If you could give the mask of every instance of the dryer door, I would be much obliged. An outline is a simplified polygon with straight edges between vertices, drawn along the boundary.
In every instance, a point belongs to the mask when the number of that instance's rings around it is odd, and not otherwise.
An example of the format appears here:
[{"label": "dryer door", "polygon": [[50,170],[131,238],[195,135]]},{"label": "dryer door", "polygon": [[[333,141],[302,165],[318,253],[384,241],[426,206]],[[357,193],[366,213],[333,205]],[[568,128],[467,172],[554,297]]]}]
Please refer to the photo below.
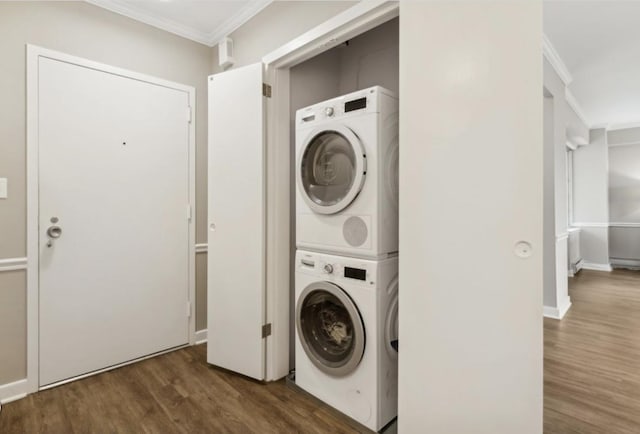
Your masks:
[{"label": "dryer door", "polygon": [[316,367],[325,373],[335,376],[344,376],[355,370],[362,358],[365,348],[365,331],[363,321],[357,308],[350,297],[339,287],[328,282],[318,282],[310,285],[305,288],[298,299],[296,310],[296,325],[299,339],[307,356]]},{"label": "dryer door", "polygon": [[363,148],[357,136],[349,129],[341,125],[333,125],[312,132],[302,148],[299,155],[297,175],[299,188],[302,196],[311,209],[315,212],[323,214],[334,214],[346,208],[356,198],[362,187],[366,172],[366,156]]}]

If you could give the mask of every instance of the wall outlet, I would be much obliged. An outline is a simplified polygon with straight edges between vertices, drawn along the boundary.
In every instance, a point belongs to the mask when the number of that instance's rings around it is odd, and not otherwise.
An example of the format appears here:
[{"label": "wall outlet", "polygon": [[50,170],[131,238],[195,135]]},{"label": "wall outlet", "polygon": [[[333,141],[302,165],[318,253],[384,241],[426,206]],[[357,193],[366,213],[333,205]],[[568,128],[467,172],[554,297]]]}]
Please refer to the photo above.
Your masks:
[{"label": "wall outlet", "polygon": [[0,199],[6,199],[8,196],[8,179],[6,178],[0,178]]}]

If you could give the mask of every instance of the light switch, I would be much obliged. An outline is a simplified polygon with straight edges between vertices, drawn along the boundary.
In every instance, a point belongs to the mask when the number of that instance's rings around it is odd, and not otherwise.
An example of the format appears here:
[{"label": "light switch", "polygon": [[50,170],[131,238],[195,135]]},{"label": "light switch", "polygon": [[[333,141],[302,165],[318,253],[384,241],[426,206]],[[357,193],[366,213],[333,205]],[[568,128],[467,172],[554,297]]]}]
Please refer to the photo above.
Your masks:
[{"label": "light switch", "polygon": [[8,196],[8,182],[7,178],[0,178],[0,199],[6,199]]}]

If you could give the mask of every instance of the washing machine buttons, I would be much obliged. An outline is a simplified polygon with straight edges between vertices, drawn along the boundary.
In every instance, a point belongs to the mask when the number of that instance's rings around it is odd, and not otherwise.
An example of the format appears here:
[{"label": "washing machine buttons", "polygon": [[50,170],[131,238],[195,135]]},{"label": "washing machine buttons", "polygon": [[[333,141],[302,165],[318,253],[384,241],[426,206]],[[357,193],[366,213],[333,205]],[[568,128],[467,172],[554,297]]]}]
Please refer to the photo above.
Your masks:
[{"label": "washing machine buttons", "polygon": [[324,271],[329,274],[332,274],[334,270],[334,268],[332,264],[325,264],[324,267]]},{"label": "washing machine buttons", "polygon": [[331,117],[334,115],[334,108],[332,107],[327,107],[326,106],[325,111],[326,116]]}]

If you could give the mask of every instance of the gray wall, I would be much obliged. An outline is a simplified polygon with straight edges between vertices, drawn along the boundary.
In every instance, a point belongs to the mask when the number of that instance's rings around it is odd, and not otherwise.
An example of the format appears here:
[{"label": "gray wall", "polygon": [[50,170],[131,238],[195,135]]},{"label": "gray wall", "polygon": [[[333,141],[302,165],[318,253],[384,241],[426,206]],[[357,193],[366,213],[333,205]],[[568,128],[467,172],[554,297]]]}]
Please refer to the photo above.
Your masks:
[{"label": "gray wall", "polygon": [[640,223],[640,144],[635,145],[615,146],[609,146],[609,214],[611,222],[636,223]]},{"label": "gray wall", "polygon": [[[26,238],[25,65],[25,43],[33,44],[196,87],[197,107],[196,117],[197,199],[196,208],[197,242],[206,242],[206,182],[207,120],[206,77],[211,71],[213,52],[210,48],[107,11],[84,2],[0,2],[0,15],[2,71],[0,75],[0,176],[9,178],[9,199],[0,201],[0,259],[26,256]],[[26,374],[26,359],[25,272],[0,272],[0,384],[24,378]],[[197,303],[206,298],[205,271],[201,258],[198,262]],[[207,327],[202,306],[197,306],[197,323],[199,328]]]},{"label": "gray wall", "polygon": [[[542,35],[542,2],[401,1],[400,52],[400,282],[399,433],[510,434],[538,434],[542,433],[543,393],[542,389],[543,203],[543,106]],[[533,247],[530,258],[520,258],[513,253],[517,240],[529,240]]]},{"label": "gray wall", "polygon": [[25,271],[0,272],[0,385],[18,380],[26,377],[26,296],[25,292],[26,276]]},{"label": "gray wall", "polygon": [[574,188],[574,220],[581,225],[580,243],[583,260],[587,263],[609,265],[608,240],[609,204],[608,193],[608,153],[607,136],[604,129],[593,129],[590,134],[590,145],[578,148],[573,154]]},{"label": "gray wall", "polygon": [[611,145],[640,144],[640,126],[635,128],[627,128],[623,129],[613,130],[607,132],[608,142]]},{"label": "gray wall", "polygon": [[349,45],[338,47],[340,55],[340,70],[339,93],[344,94],[375,85],[379,85],[398,93],[399,73],[399,17],[390,21],[367,32],[349,41]]},{"label": "gray wall", "polygon": [[[609,253],[613,263],[618,259],[640,261],[640,127],[628,130],[621,130],[608,132],[609,142],[609,213],[610,219],[609,240]],[[639,141],[634,144],[618,145],[622,139],[624,143],[631,143],[634,138]]]}]

